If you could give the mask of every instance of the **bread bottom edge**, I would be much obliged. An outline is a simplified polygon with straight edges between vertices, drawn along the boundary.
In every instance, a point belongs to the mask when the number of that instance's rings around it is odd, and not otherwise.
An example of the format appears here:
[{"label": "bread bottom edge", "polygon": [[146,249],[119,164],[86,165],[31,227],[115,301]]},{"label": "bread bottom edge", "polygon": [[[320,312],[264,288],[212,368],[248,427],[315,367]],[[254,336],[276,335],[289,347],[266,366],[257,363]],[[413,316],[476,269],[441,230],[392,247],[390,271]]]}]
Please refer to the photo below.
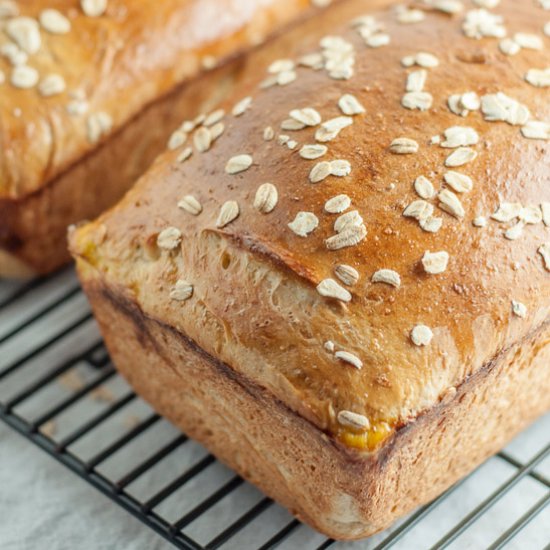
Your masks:
[{"label": "bread bottom edge", "polygon": [[133,388],[161,414],[203,445],[219,459],[315,529],[335,539],[352,540],[366,537],[386,528],[398,518],[434,498],[498,450],[519,431],[550,407],[550,326],[542,327],[531,339],[510,349],[462,384],[455,393],[400,430],[374,453],[364,454],[345,448],[277,400],[267,391],[209,355],[176,329],[146,315],[126,291],[97,278],[89,269],[81,269],[80,274],[114,363]]}]

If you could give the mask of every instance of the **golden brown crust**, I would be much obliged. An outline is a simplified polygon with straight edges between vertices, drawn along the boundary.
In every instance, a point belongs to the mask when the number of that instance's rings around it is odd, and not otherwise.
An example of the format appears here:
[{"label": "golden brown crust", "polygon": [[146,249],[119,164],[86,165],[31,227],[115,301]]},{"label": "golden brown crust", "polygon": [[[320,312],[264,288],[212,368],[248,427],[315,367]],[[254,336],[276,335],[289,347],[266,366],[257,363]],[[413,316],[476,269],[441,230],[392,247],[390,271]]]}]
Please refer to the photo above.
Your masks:
[{"label": "golden brown crust", "polygon": [[[548,227],[541,222],[526,225],[520,239],[508,240],[503,232],[514,224],[489,219],[503,201],[534,208],[550,200],[547,167],[550,160],[548,141],[524,139],[517,125],[488,121],[480,111],[463,118],[448,110],[449,96],[472,91],[481,96],[502,92],[528,106],[533,119],[550,120],[550,108],[544,88],[535,88],[522,78],[530,68],[545,66],[549,42],[540,29],[541,7],[504,0],[495,11],[504,16],[509,34],[532,33],[543,43],[543,50],[524,49],[516,57],[502,54],[495,38],[472,39],[461,31],[465,13],[452,17],[429,9],[421,23],[402,24],[393,10],[373,14],[392,40],[386,47],[368,49],[350,19],[365,11],[363,2],[351,1],[296,29],[247,58],[248,72],[241,89],[225,103],[227,112],[242,96],[253,95],[252,106],[242,117],[225,117],[226,130],[209,152],[194,155],[185,163],[175,161],[181,150],[164,154],[118,207],[73,237],[73,252],[92,263],[113,282],[128,287],[143,311],[186,334],[205,350],[257,384],[267,387],[277,398],[322,429],[338,432],[337,413],[345,409],[368,417],[372,423],[388,422],[397,426],[432,408],[439,399],[505,350],[530,337],[549,319],[550,273],[538,249],[549,239]],[[443,182],[445,160],[454,150],[429,141],[452,126],[471,126],[481,141],[472,147],[478,158],[454,170],[472,177],[473,190],[458,194],[466,214],[459,220],[437,208],[437,199],[428,200],[444,223],[438,233],[424,232],[415,220],[402,216],[406,206],[418,198],[412,185],[418,176],[427,176],[438,190],[451,188]],[[367,109],[327,145],[329,152],[321,160],[346,159],[351,163],[351,175],[310,183],[307,176],[316,162],[300,158],[298,150],[304,143],[314,143],[315,128],[285,132],[300,144],[293,150],[262,137],[266,125],[279,131],[290,110],[313,106],[325,120],[341,114],[337,104],[343,93],[353,93]],[[320,38],[329,34],[345,38],[355,51],[354,75],[348,80],[330,79],[325,70],[297,69],[297,79],[288,85],[257,91],[271,61],[316,51]],[[333,234],[335,215],[323,212],[326,200],[345,192],[363,218],[368,233],[362,242],[341,250],[328,250],[324,240]],[[408,73],[400,60],[421,50],[437,55],[439,66],[428,69],[426,89],[433,95],[433,107],[426,112],[410,111],[401,105]],[[344,304],[322,297],[314,287],[342,263],[356,267],[362,278],[351,288],[351,302]],[[257,187],[267,181],[277,186],[279,199],[272,213],[260,214],[253,205]],[[321,223],[307,238],[298,237],[287,226],[299,211],[314,212]],[[421,260],[426,252],[446,251],[451,259],[441,275],[426,274]],[[160,232],[173,225],[182,233],[181,243],[171,252],[154,245]],[[402,136],[416,140],[420,151],[410,156],[390,153],[391,141]],[[253,156],[253,166],[235,176],[224,171],[229,158],[246,153]],[[400,288],[370,282],[374,272],[387,267],[401,275]],[[224,202],[237,201],[240,215],[225,227],[215,227]],[[427,325],[435,335],[428,346],[415,346],[410,335],[417,324]],[[338,350],[353,353],[363,364],[361,371],[339,359],[323,345],[330,339]],[[178,279],[193,284],[193,296],[183,303],[170,297]],[[202,204],[202,212],[195,217],[175,205],[189,193]],[[474,218],[484,215],[488,226],[473,227]],[[513,312],[513,300],[526,306]]]},{"label": "golden brown crust", "polygon": [[[86,121],[90,115],[106,112],[112,120],[112,131],[121,128],[147,105],[168,93],[183,81],[197,74],[202,68],[201,63],[206,56],[214,57],[217,62],[262,40],[265,35],[309,6],[308,0],[286,0],[282,2],[239,0],[165,0],[161,3],[150,0],[109,0],[105,14],[100,17],[87,17],[80,8],[80,0],[41,0],[19,4],[20,16],[38,18],[43,9],[56,9],[68,17],[71,23],[70,32],[62,35],[41,31],[42,45],[38,53],[29,56],[28,65],[38,70],[41,77],[54,73],[64,77],[67,91],[47,98],[41,97],[37,87],[25,90],[10,85],[11,66],[4,57],[0,59],[1,66],[8,76],[0,94],[1,132],[0,191],[2,196],[21,197],[39,188],[97,146],[88,136]],[[72,116],[66,108],[76,92],[81,92],[89,107],[83,116]],[[6,36],[2,36],[2,44],[8,41]],[[21,109],[19,117],[14,109]]]},{"label": "golden brown crust", "polygon": [[[106,14],[98,19],[84,16],[79,7],[79,0],[49,0],[19,5],[20,16],[38,17],[44,8],[57,9],[69,18],[72,30],[64,36],[41,31],[42,47],[38,53],[29,57],[28,65],[38,70],[42,78],[50,74],[59,74],[65,79],[66,91],[49,97],[41,97],[37,87],[28,90],[16,88],[10,82],[13,69],[5,57],[0,56],[0,70],[7,80],[0,87],[0,247],[24,267],[14,273],[46,273],[68,260],[64,235],[68,224],[94,217],[118,200],[162,149],[177,124],[209,103],[208,97],[227,89],[229,70],[224,68],[209,75],[201,85],[201,94],[181,88],[181,84],[201,71],[205,60],[214,59],[217,64],[256,44],[288,22],[306,14],[310,5],[309,0],[260,1],[167,0],[159,3],[149,0],[110,0]],[[99,114],[105,114],[111,119],[100,140],[90,139],[89,121]],[[87,108],[80,114],[69,113],[69,106],[75,99]],[[7,36],[0,32],[0,47],[8,42]],[[6,267],[0,262],[0,275],[8,275]],[[216,82],[215,75],[221,74],[226,79]],[[233,65],[234,77],[239,65]]]},{"label": "golden brown crust", "polygon": [[203,444],[221,460],[316,529],[337,539],[355,539],[370,535],[390,525],[394,520],[436,496],[497,450],[550,406],[550,330],[547,323],[530,338],[517,344],[486,365],[429,411],[400,430],[377,452],[366,455],[347,449],[296,414],[264,388],[257,385],[206,353],[192,341],[169,325],[146,316],[126,289],[110,285],[92,268],[80,260],[80,275],[114,361],[130,383],[154,408]]},{"label": "golden brown crust", "polygon": [[146,108],[107,142],[83,158],[79,162],[32,194],[15,200],[0,198],[0,210],[2,217],[0,224],[0,247],[17,259],[22,270],[8,272],[6,262],[0,262],[0,276],[21,276],[28,272],[45,274],[67,262],[70,256],[66,246],[66,232],[69,224],[92,218],[113,204],[129,189],[136,179],[154,160],[158,152],[164,148],[175,121],[193,117],[197,108],[210,109],[219,101],[221,92],[232,88],[238,80],[240,62],[236,60],[203,76],[198,81],[189,83]]}]

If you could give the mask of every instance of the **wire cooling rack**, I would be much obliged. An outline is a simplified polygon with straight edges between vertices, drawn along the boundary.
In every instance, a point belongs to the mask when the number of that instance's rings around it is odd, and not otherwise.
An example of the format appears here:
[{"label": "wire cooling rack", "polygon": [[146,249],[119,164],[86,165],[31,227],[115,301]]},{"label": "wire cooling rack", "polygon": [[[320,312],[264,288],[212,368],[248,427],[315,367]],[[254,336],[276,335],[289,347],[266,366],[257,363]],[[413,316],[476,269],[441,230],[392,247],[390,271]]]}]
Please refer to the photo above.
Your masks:
[{"label": "wire cooling rack", "polygon": [[188,549],[264,549],[278,547],[288,549],[358,548],[363,549],[485,548],[550,549],[550,414],[540,420],[505,449],[437,499],[401,521],[390,530],[358,543],[337,543],[309,529],[218,462],[213,456],[165,421],[134,394],[114,370],[72,269],[66,269],[59,274],[27,283],[0,282],[0,418],[177,547]]}]

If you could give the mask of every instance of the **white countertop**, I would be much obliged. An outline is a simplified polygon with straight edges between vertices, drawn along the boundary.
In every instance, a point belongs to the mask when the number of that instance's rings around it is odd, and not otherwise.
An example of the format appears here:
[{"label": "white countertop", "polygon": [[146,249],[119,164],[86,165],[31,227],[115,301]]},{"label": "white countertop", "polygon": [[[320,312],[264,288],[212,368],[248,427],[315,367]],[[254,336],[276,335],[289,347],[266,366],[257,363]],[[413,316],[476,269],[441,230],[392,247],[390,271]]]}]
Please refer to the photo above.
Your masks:
[{"label": "white countertop", "polygon": [[31,443],[5,425],[0,422],[0,549],[5,550],[127,550],[168,550],[173,546],[67,469]]}]

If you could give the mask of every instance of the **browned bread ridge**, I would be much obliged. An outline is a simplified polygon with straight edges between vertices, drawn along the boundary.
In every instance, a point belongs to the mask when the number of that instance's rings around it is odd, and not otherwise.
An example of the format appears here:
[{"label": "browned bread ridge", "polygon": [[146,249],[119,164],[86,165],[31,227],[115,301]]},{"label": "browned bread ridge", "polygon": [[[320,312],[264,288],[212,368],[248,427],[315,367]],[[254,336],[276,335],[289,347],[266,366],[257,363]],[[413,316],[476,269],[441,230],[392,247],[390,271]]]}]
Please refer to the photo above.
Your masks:
[{"label": "browned bread ridge", "polygon": [[390,2],[351,0],[298,27],[247,57],[242,86],[193,135],[189,142],[161,156],[117,207],[71,235],[72,250],[115,363],[139,393],[228,464],[321,531],[338,538],[361,538],[385,527],[396,518],[439,493],[494,452],[550,405],[550,219],[548,66],[550,41],[541,22],[547,14],[541,5],[502,0],[491,12],[474,5],[451,2],[430,2],[430,8],[388,9]]},{"label": "browned bread ridge", "polygon": [[[228,90],[238,79],[238,63],[212,70],[240,52],[256,45],[285,24],[306,14],[312,4],[311,0],[83,0],[39,0],[31,2],[0,0],[0,276],[19,276],[49,272],[68,260],[65,235],[67,226],[83,219],[91,219],[116,202],[167,144],[174,120],[188,118],[199,107],[214,104],[219,92]],[[200,83],[191,88],[183,84],[206,68],[213,71]]]}]

